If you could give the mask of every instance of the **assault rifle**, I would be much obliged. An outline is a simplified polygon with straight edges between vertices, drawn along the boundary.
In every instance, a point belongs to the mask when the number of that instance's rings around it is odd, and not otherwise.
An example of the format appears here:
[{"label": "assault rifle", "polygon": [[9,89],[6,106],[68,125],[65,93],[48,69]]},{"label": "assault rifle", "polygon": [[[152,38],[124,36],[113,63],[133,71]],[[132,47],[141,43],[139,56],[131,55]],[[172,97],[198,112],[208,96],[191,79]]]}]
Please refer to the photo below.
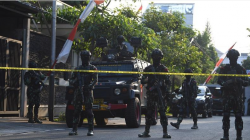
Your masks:
[{"label": "assault rifle", "polygon": [[40,90],[43,85],[44,87],[44,84],[41,79],[40,77],[41,77],[39,70],[37,74],[35,71],[30,71],[31,77],[33,80],[31,80],[36,82],[30,84],[34,84],[33,85],[37,90],[39,87],[40,92],[42,90]]},{"label": "assault rifle", "polygon": [[81,76],[79,71],[78,73],[77,71],[77,78],[79,81],[79,88],[82,98],[83,103],[84,102],[84,98],[83,89],[84,80],[84,76]]},{"label": "assault rifle", "polygon": [[[154,81],[155,81],[153,86],[149,88],[150,91],[154,91],[152,90],[156,89],[158,94],[158,98],[160,103],[164,108],[164,111],[166,109],[164,103],[162,95],[162,92],[160,88],[160,82],[158,78],[157,78],[155,74],[154,75]],[[152,72],[155,72],[155,68],[153,66],[152,68]]]}]

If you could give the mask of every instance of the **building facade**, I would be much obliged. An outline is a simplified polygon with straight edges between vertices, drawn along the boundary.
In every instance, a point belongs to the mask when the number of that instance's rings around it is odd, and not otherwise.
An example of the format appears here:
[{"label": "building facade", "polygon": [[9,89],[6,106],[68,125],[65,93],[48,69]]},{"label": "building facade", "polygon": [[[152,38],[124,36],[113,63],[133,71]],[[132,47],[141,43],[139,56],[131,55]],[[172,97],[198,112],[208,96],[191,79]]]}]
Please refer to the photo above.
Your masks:
[{"label": "building facade", "polygon": [[[159,7],[159,9],[166,13],[168,13],[177,12],[177,11],[184,14],[185,19],[184,20],[186,24],[186,26],[191,27],[193,27],[193,17],[194,5],[196,4],[192,3],[154,3],[154,6]],[[148,6],[147,8],[149,8]]]}]

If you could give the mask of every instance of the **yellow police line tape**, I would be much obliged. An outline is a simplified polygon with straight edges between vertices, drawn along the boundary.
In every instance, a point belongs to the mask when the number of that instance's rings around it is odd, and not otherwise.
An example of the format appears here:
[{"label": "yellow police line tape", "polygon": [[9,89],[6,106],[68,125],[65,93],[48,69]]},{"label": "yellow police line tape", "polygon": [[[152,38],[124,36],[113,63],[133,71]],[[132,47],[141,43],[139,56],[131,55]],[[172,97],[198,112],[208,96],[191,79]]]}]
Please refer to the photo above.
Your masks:
[{"label": "yellow police line tape", "polygon": [[225,76],[242,77],[250,77],[250,75],[244,74],[212,74],[194,73],[180,73],[162,72],[146,72],[128,71],[114,71],[96,70],[81,70],[63,69],[56,69],[38,68],[30,68],[12,67],[0,67],[0,69],[11,70],[26,70],[43,71],[49,71],[66,72],[81,72],[98,73],[108,73],[125,74],[149,74],[166,75],[179,75],[183,76],[187,75],[198,76],[211,76],[209,75],[216,76]]}]

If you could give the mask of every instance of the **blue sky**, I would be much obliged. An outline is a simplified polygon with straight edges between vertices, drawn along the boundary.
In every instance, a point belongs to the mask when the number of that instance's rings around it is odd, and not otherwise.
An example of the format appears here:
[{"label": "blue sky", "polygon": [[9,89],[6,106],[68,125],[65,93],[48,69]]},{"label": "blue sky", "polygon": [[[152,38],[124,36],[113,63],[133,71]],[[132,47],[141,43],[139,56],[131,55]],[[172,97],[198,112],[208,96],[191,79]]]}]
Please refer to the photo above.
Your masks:
[{"label": "blue sky", "polygon": [[[237,42],[234,48],[240,51],[240,53],[250,53],[250,37],[246,37],[250,34],[245,28],[250,28],[250,1],[246,0],[215,0],[205,1],[207,0],[177,0],[173,1],[169,0],[154,0],[155,3],[159,2],[160,3],[195,3],[194,12],[194,28],[202,32],[205,28],[207,20],[210,24],[212,34],[212,38],[214,46],[221,51],[224,52],[230,48],[235,42]],[[145,11],[148,5],[152,0],[142,0],[139,2],[134,3],[130,0],[123,0],[121,2],[117,1],[112,2],[110,7],[118,7],[121,3],[124,4],[128,3],[133,4],[138,10],[142,3],[143,6],[143,11]]]}]

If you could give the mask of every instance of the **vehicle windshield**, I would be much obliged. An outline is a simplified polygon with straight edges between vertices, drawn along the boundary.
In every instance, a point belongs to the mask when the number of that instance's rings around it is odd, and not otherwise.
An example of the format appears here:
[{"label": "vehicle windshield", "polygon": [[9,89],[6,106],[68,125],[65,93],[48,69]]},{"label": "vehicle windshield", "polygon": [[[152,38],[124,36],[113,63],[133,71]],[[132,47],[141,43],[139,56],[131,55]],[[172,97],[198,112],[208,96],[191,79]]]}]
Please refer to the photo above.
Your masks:
[{"label": "vehicle windshield", "polygon": [[198,96],[204,96],[205,94],[205,88],[201,87],[199,87],[198,90],[199,94],[196,95]]},{"label": "vehicle windshield", "polygon": [[[98,65],[94,65],[96,66],[98,70],[114,71],[133,71],[133,65],[131,64],[102,64]],[[98,76],[125,76],[130,75],[132,74],[128,74],[114,73],[98,73]]]}]

